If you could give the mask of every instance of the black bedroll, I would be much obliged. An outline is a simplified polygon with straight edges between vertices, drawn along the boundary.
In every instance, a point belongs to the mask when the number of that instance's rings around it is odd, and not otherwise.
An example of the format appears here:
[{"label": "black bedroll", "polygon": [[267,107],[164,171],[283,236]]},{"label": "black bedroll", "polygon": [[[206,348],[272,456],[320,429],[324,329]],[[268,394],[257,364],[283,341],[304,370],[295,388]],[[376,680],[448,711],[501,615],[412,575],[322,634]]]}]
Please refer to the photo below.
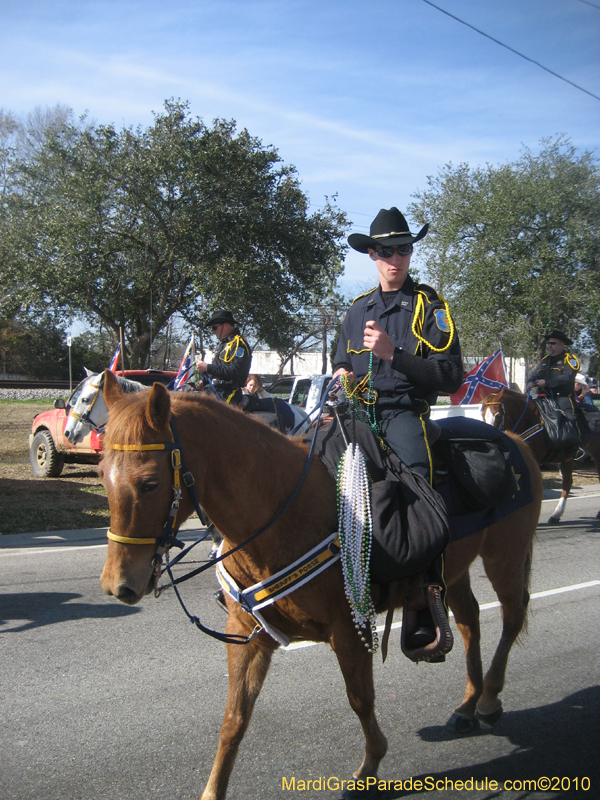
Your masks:
[{"label": "black bedroll", "polygon": [[339,461],[347,446],[348,441],[358,444],[363,454],[371,481],[372,543],[370,566],[371,580],[376,583],[389,583],[417,574],[427,569],[448,544],[449,534],[447,511],[443,500],[424,478],[402,463],[390,449],[383,452],[368,425],[346,416],[322,426],[317,435],[316,455],[323,461],[334,480],[336,480]]}]

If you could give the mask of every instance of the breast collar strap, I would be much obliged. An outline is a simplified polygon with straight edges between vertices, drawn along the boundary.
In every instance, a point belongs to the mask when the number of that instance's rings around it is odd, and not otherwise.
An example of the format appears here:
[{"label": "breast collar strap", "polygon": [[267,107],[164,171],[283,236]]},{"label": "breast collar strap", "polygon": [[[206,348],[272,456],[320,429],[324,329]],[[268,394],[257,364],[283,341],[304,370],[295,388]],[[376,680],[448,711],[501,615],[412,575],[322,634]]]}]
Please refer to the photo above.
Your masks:
[{"label": "breast collar strap", "polygon": [[[220,560],[217,564],[217,577],[223,589],[274,639],[283,646],[289,644],[289,637],[265,621],[260,610],[274,603],[299,588],[340,559],[340,541],[337,533],[332,533],[322,542],[294,562],[263,581],[241,590]],[[223,555],[223,542],[220,543],[218,557]]]}]

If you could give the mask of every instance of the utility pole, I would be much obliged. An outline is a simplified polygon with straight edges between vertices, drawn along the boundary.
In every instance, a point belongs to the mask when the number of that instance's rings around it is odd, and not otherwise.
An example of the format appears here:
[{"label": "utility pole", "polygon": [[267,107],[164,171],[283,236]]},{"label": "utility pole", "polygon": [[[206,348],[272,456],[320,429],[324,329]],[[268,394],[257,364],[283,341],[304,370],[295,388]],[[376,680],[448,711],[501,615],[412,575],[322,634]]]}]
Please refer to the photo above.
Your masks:
[{"label": "utility pole", "polygon": [[72,392],[72,371],[71,352],[72,338],[70,335],[67,338],[69,367],[69,371],[70,395]]}]

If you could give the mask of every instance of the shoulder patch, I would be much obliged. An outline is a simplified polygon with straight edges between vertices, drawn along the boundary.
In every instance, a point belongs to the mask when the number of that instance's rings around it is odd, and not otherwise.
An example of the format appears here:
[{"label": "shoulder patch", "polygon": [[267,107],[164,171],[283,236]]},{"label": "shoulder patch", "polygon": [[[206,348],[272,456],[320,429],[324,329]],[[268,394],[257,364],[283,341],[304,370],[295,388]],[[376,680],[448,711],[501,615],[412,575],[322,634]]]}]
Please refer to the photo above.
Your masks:
[{"label": "shoulder patch", "polygon": [[235,356],[239,358],[244,356],[245,353],[244,348],[240,347],[236,350]]},{"label": "shoulder patch", "polygon": [[579,371],[580,367],[579,362],[576,356],[567,353],[565,360],[568,365],[574,370]]},{"label": "shoulder patch", "polygon": [[352,305],[358,300],[371,294],[375,291],[376,291],[377,287],[374,287],[374,288],[358,296],[353,300],[351,305]]},{"label": "shoulder patch", "polygon": [[436,321],[436,324],[439,330],[445,333],[450,332],[451,328],[447,313],[445,309],[434,309],[434,313]]}]

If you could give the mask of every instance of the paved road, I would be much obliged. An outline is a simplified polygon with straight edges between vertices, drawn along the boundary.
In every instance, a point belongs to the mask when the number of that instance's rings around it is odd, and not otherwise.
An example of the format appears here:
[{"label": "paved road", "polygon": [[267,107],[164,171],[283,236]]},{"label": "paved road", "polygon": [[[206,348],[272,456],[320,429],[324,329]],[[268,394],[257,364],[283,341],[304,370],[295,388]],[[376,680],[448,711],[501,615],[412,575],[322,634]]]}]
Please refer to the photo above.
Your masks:
[{"label": "paved road", "polygon": [[[102,595],[98,579],[106,553],[102,530],[73,533],[3,537],[0,541],[0,649],[2,662],[0,799],[5,800],[189,800],[199,796],[212,763],[227,691],[225,647],[195,631],[168,594],[130,609]],[[565,793],[538,791],[392,790],[383,797],[474,798],[600,798],[598,752],[600,708],[598,632],[600,628],[600,523],[594,519],[600,496],[570,500],[564,522],[558,527],[539,526],[534,562],[532,612],[527,637],[512,653],[504,696],[505,714],[495,730],[455,740],[443,728],[452,708],[461,701],[465,680],[462,648],[459,642],[444,665],[413,665],[400,654],[398,630],[393,634],[387,664],[375,663],[378,715],[390,747],[379,776],[389,781],[409,778],[475,782],[538,779],[544,776],[571,779],[571,789]],[[339,670],[329,649],[321,645],[277,653],[236,765],[228,798],[340,798],[341,791],[283,789],[282,779],[348,778],[361,760],[362,739],[357,722],[348,707]],[[473,569],[476,594],[481,604],[484,653],[488,659],[499,634],[499,619],[492,591],[478,562]],[[184,591],[187,603],[208,625],[223,627],[224,616],[210,599],[216,583],[211,573]],[[592,790],[575,792],[574,779],[591,778]],[[209,545],[201,543],[196,559],[204,559]],[[542,519],[548,516],[554,504],[545,501]]]}]

